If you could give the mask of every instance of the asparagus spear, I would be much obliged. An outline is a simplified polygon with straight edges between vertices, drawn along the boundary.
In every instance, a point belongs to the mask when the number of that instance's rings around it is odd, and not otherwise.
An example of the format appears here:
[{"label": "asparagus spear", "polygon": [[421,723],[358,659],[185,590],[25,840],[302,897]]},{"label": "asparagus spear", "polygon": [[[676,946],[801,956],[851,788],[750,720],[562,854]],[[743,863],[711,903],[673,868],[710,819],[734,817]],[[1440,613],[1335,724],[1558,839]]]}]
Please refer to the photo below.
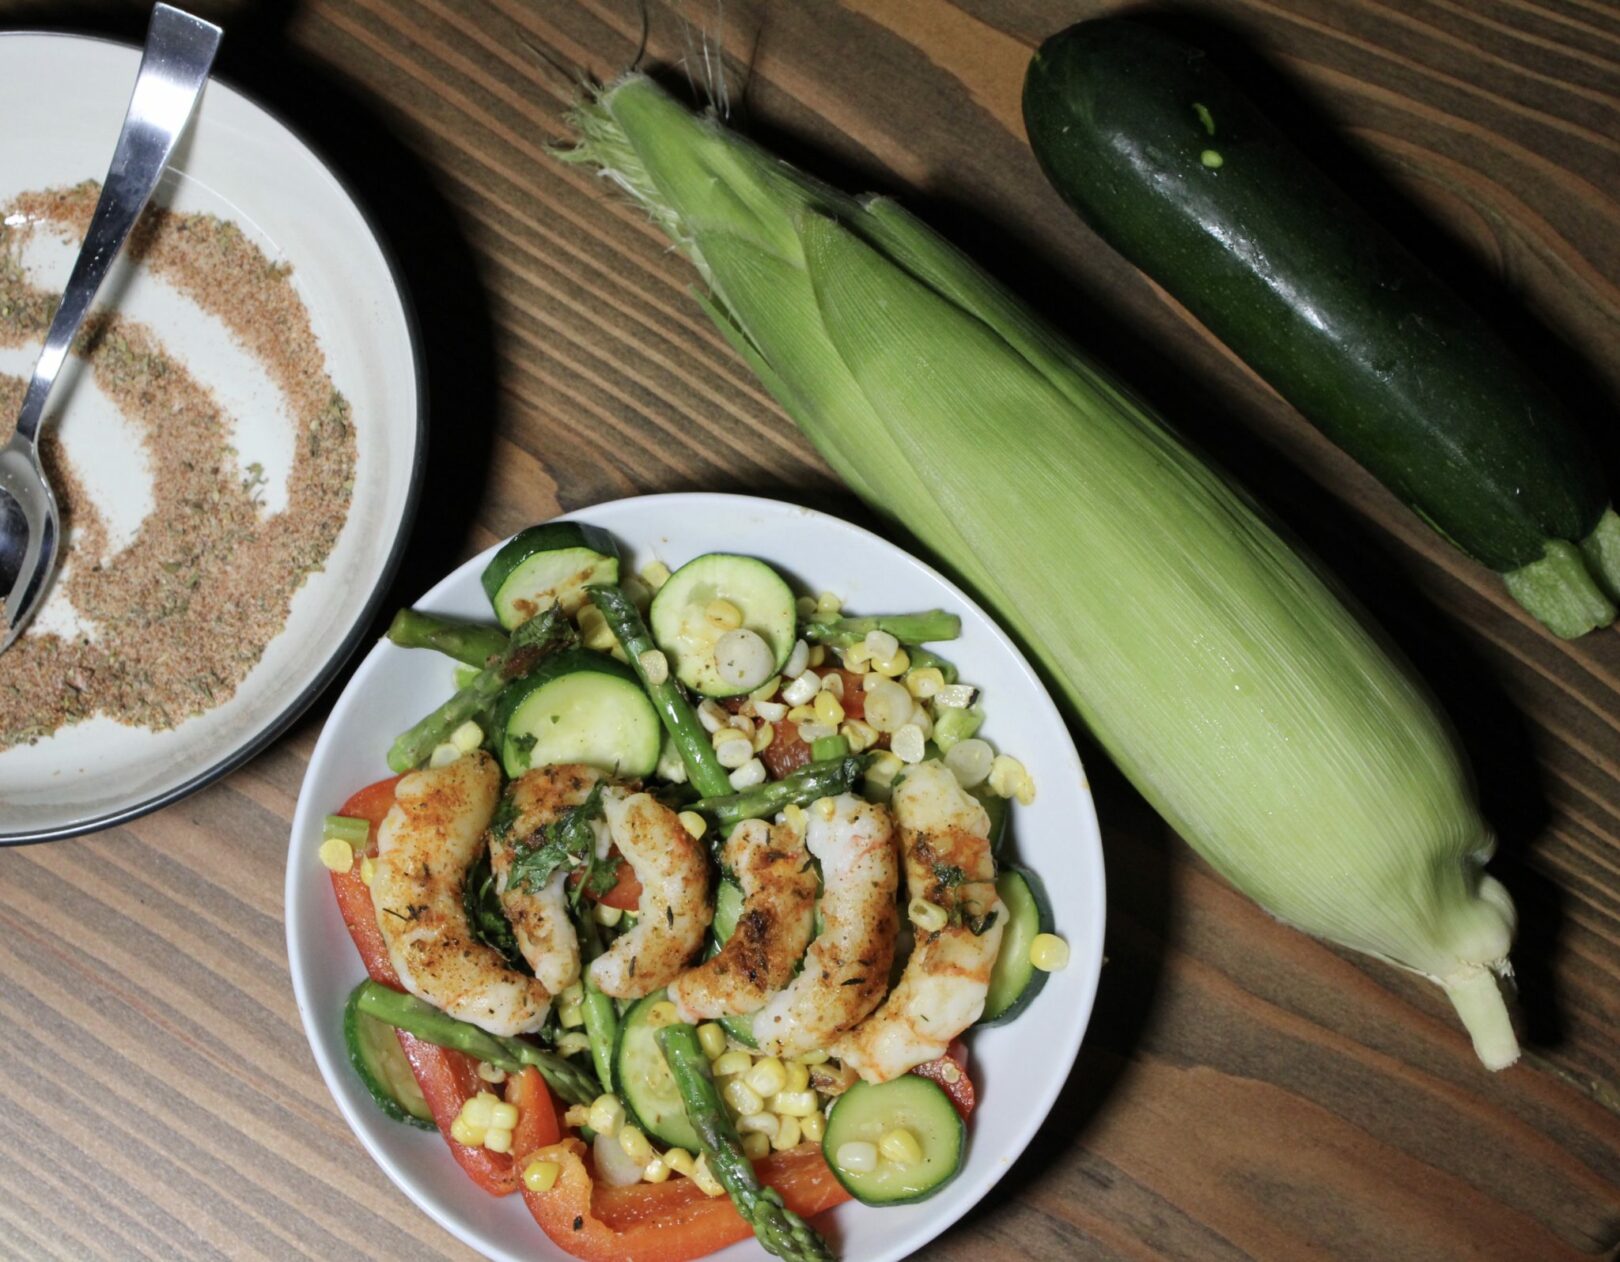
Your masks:
[{"label": "asparagus spear", "polygon": [[677,1084],[688,1118],[699,1139],[710,1168],[745,1221],[750,1224],[764,1249],[792,1262],[833,1262],[834,1255],[817,1233],[795,1213],[786,1208],[779,1193],[760,1182],[716,1093],[708,1060],[691,1025],[678,1023],[658,1029],[656,1039]]},{"label": "asparagus spear", "polygon": [[486,716],[502,689],[509,683],[529,673],[545,657],[570,643],[575,635],[560,607],[556,605],[521,624],[512,634],[496,662],[484,669],[445,703],[396,739],[387,756],[388,766],[398,774],[419,766],[463,721]]},{"label": "asparagus spear", "polygon": [[[806,625],[803,632],[804,638],[808,641],[833,647],[846,648],[864,639],[864,632],[842,630],[828,622],[813,622]],[[918,644],[906,642],[905,647],[912,668],[917,669],[932,667],[940,670],[947,684],[957,683],[959,672],[951,661]],[[868,619],[846,621],[873,621]]]},{"label": "asparagus spear", "polygon": [[594,1078],[561,1056],[520,1039],[495,1035],[452,1017],[416,997],[368,980],[358,987],[357,1007],[367,1015],[434,1045],[460,1051],[512,1073],[520,1071],[527,1064],[535,1067],[553,1091],[570,1103],[590,1104],[599,1093]]},{"label": "asparagus spear", "polygon": [[468,665],[483,668],[506,651],[509,636],[497,627],[448,619],[405,607],[397,612],[387,632],[387,639],[401,647],[434,649]]},{"label": "asparagus spear", "polygon": [[956,615],[937,609],[911,614],[879,615],[862,617],[812,618],[806,629],[808,638],[820,639],[821,634],[847,635],[860,640],[873,630],[887,632],[906,645],[957,639],[960,634],[960,618]]},{"label": "asparagus spear", "polygon": [[619,586],[597,585],[586,589],[591,600],[619,641],[630,663],[646,689],[687,768],[689,780],[699,793],[709,797],[732,793],[728,772],[718,761],[711,739],[675,679],[671,677],[655,683],[648,679],[640,657],[656,647],[635,605]]},{"label": "asparagus spear", "polygon": [[[587,969],[582,971],[581,979],[584,996],[581,1007],[593,1063],[603,1091],[614,1091],[613,1070],[613,1055],[618,1035],[619,1017],[613,999],[602,993],[592,982]],[[600,935],[586,911],[581,917],[580,937],[587,956],[587,963],[602,951]]]},{"label": "asparagus spear", "polygon": [[737,793],[701,799],[688,808],[715,819],[723,832],[728,832],[745,819],[771,817],[789,804],[805,805],[822,797],[833,796],[848,791],[863,774],[868,758],[859,755],[809,764],[778,781],[764,783]]}]

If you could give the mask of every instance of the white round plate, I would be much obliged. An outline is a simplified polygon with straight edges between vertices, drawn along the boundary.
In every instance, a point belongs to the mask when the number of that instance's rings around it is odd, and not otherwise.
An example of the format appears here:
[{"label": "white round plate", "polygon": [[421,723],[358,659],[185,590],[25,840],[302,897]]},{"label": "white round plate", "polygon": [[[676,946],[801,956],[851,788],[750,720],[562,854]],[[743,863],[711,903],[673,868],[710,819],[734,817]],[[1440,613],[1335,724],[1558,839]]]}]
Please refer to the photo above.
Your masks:
[{"label": "white round plate", "polygon": [[[310,316],[335,385],[351,404],[358,442],[357,476],[349,518],[322,572],[311,575],[294,599],[287,625],[230,701],[169,731],[153,732],[100,718],[68,727],[37,744],[0,751],[0,844],[50,840],[113,825],[178,798],[232,769],[265,745],[311,701],[356,646],[395,563],[413,502],[423,427],[414,335],[393,270],[363,216],[332,172],[283,124],[230,87],[213,80],[154,200],[176,211],[201,211],[232,221],[273,260],[286,263]],[[0,205],[21,193],[103,179],[137,72],[139,49],[65,34],[0,34],[0,174]],[[173,288],[123,259],[103,292],[117,295],[119,310],[148,325],[237,418],[235,442],[244,462],[258,459],[267,471],[266,504],[284,503],[292,429],[278,390],[221,326]],[[54,409],[56,432],[104,506],[150,503],[138,447],[107,441],[117,416],[87,380]],[[36,283],[54,288],[65,283],[74,250],[38,232],[23,257]],[[0,349],[0,372],[27,377],[37,349]],[[59,588],[40,615],[47,622],[58,616]]]},{"label": "white round plate", "polygon": [[[783,571],[801,592],[835,591],[853,614],[941,608],[961,614],[963,635],[946,650],[967,681],[984,688],[985,736],[1026,763],[1037,784],[1037,799],[1012,813],[1017,859],[1042,876],[1072,958],[1013,1023],[969,1034],[970,1070],[979,1090],[964,1170],[935,1197],[920,1204],[880,1209],[849,1203],[815,1220],[845,1260],[875,1262],[901,1258],[935,1238],[980,1200],[1018,1157],[1044,1120],[1071,1069],[1091,1011],[1101,963],[1105,908],[1101,844],[1089,788],[1065,723],[1021,654],[984,612],[937,572],[868,531],[813,510],[765,499],[717,494],[668,494],[614,501],[567,515],[611,531],[636,569],[656,558],[674,567],[706,551],[739,551],[765,559]],[[461,1241],[502,1262],[565,1258],[533,1221],[518,1197],[495,1199],[479,1191],[453,1162],[440,1136],[407,1128],[381,1116],[346,1062],[341,1030],[343,1001],[365,974],[339,915],[326,871],[316,859],[323,815],[337,810],[352,792],[388,774],[384,755],[394,736],[448,697],[452,667],[445,659],[382,642],[367,656],[332,710],[303,783],[293,824],[286,889],[288,948],[298,1008],[318,1065],[345,1118],[375,1160],[413,1201]],[[419,608],[449,616],[491,620],[479,577],[495,548],[457,569],[417,603]],[[749,1240],[712,1255],[730,1262],[768,1257]]]}]

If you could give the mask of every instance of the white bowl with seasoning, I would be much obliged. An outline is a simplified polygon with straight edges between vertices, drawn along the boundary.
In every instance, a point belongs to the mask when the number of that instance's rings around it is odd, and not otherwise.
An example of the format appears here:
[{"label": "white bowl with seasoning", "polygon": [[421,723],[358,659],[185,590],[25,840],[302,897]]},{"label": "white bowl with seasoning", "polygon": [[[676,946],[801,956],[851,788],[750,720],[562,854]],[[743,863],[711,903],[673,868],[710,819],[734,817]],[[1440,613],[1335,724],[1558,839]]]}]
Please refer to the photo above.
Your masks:
[{"label": "white bowl with seasoning", "polygon": [[[968,1123],[968,1152],[961,1173],[929,1201],[879,1209],[849,1202],[817,1218],[814,1223],[851,1262],[891,1262],[928,1244],[986,1196],[1034,1137],[1068,1077],[1092,1009],[1101,962],[1105,907],[1101,842],[1088,783],[1064,720],[1027,662],[989,616],[939,573],[868,530],[796,505],[742,496],[694,493],[645,496],[598,505],[567,516],[612,532],[635,570],[656,559],[673,567],[708,551],[740,552],[768,561],[804,593],[835,592],[854,614],[940,608],[960,614],[963,634],[943,649],[968,681],[983,689],[984,737],[1026,763],[1038,790],[1032,805],[1013,808],[1015,860],[1042,876],[1070,959],[1014,1021],[966,1036],[979,1103]],[[540,1230],[518,1197],[491,1199],[465,1178],[438,1135],[409,1129],[381,1115],[347,1062],[341,1029],[344,1001],[365,974],[335,905],[328,873],[317,859],[323,820],[358,789],[388,775],[385,756],[393,737],[449,697],[452,663],[384,642],[368,653],[335,705],[311,759],[294,817],[285,894],[288,950],[299,1013],[317,1063],[346,1121],[376,1162],[412,1201],[460,1240],[500,1262],[566,1258]],[[493,620],[479,577],[496,548],[464,564],[415,603],[419,609],[464,619]],[[768,1255],[748,1240],[711,1255],[726,1262],[757,1262]]]},{"label": "white bowl with seasoning", "polygon": [[[115,825],[185,795],[243,762],[285,727],[319,692],[361,638],[394,564],[413,501],[423,433],[416,347],[396,276],[364,217],[332,172],[280,122],[237,92],[214,81],[134,240],[105,284],[99,308],[114,320],[94,348],[65,367],[45,435],[59,455],[58,493],[71,515],[63,565],[38,619],[0,664],[0,844],[48,840]],[[45,121],[0,133],[0,433],[7,431],[96,192],[117,134],[140,58],[137,48],[51,33],[0,34],[0,116]]]}]

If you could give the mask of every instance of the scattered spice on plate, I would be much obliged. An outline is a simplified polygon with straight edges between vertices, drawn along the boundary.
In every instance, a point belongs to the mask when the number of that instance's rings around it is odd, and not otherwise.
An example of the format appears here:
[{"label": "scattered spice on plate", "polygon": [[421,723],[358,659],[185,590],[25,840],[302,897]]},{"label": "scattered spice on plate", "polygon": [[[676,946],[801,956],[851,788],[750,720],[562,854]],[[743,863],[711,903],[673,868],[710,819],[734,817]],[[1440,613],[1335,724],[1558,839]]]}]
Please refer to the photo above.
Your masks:
[{"label": "scattered spice on plate", "polygon": [[[41,449],[63,514],[65,547],[55,600],[65,596],[85,630],[70,638],[35,626],[0,658],[0,749],[46,737],[63,726],[98,714],[153,729],[170,728],[229,699],[286,623],[293,597],[310,572],[322,569],[348,516],[357,447],[348,404],[333,386],[311,321],[285,266],[272,261],[234,224],[209,215],[153,210],[144,217],[128,247],[139,261],[228,329],[280,389],[296,435],[285,508],[270,514],[262,506],[263,471],[242,463],[232,443],[233,422],[210,393],[150,328],[116,314],[94,318],[77,347],[101,392],[114,403],[143,449],[155,505],[128,542],[114,548],[104,517],[59,441],[47,429]],[[77,242],[99,197],[99,184],[23,195],[5,208],[0,225],[0,347],[40,344],[59,296],[32,286],[19,258],[28,233],[45,228]],[[0,444],[10,436],[25,382],[0,375]]]}]

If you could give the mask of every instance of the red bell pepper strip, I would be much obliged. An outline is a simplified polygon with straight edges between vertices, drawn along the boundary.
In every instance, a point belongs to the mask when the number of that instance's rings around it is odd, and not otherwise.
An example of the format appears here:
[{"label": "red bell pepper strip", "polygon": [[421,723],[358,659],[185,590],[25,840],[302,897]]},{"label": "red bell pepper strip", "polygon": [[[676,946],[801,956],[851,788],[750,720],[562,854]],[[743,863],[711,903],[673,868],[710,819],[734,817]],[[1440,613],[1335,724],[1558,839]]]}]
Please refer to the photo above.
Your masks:
[{"label": "red bell pepper strip", "polygon": [[913,1068],[910,1072],[935,1081],[946,1093],[964,1121],[971,1113],[976,1104],[976,1089],[967,1071],[967,1050],[961,1040],[954,1040],[948,1048],[946,1055]]}]

